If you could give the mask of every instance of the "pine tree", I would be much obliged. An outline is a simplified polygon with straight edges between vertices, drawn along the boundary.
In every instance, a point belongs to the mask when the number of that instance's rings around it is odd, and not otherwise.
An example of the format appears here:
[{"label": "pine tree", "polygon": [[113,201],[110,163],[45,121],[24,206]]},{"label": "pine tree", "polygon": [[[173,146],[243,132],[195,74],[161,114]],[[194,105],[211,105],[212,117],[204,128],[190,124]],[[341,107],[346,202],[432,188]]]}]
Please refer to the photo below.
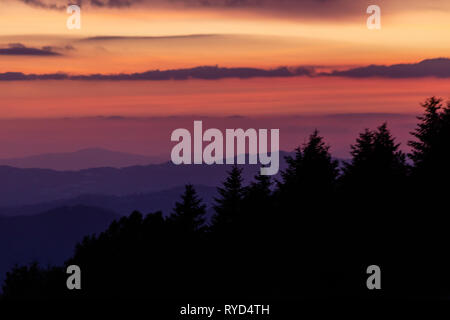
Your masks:
[{"label": "pine tree", "polygon": [[189,184],[185,186],[184,194],[181,196],[182,202],[176,202],[174,211],[170,218],[171,221],[180,229],[184,232],[191,233],[200,231],[204,231],[205,221],[206,207],[198,196],[195,189],[192,185]]},{"label": "pine tree", "polygon": [[375,132],[374,139],[374,154],[375,159],[378,159],[378,164],[383,168],[387,168],[391,171],[388,173],[395,177],[406,175],[406,155],[399,149],[401,144],[396,144],[394,138],[388,129],[386,123],[377,128],[377,132]]},{"label": "pine tree", "polygon": [[260,199],[261,200],[265,198],[265,199],[269,199],[271,195],[272,191],[271,192],[272,181],[270,176],[258,174],[254,177],[255,181],[251,182],[249,186],[246,189],[246,196],[249,197],[256,197]]},{"label": "pine tree", "polygon": [[332,159],[328,146],[316,130],[309,136],[309,140],[296,150],[295,156],[286,158],[288,166],[286,170],[282,172],[282,181],[277,183],[277,189],[274,196],[276,204],[275,214],[270,215],[271,225],[284,237],[286,242],[295,244],[299,241],[309,241],[313,237],[318,237],[324,230],[323,220],[328,218],[331,214],[335,186],[338,173],[338,162]]},{"label": "pine tree", "polygon": [[[442,99],[431,97],[422,105],[425,109],[424,115],[418,117],[419,121],[415,131],[411,133],[416,140],[408,142],[412,149],[410,156],[414,163],[412,178],[412,186],[410,190],[410,196],[407,203],[408,207],[408,230],[420,230],[421,237],[417,237],[417,233],[411,235],[409,241],[414,249],[422,247],[426,252],[427,256],[433,256],[438,257],[447,250],[448,238],[448,204],[447,199],[450,192],[449,182],[450,174],[450,101],[445,107]],[[442,259],[442,270],[448,269],[450,264],[448,259]],[[440,274],[435,272],[437,267],[433,266],[431,273]]]},{"label": "pine tree", "polygon": [[413,160],[415,168],[415,172],[424,178],[428,176],[427,178],[448,177],[450,173],[448,165],[450,161],[450,101],[445,108],[441,100],[435,97],[431,97],[422,105],[425,109],[424,115],[418,117],[420,122],[414,132],[411,133],[417,140],[409,142],[409,146],[413,149],[409,156]]},{"label": "pine tree", "polygon": [[288,166],[285,170],[281,172],[282,183],[278,183],[279,188],[286,187],[290,186],[291,187],[295,186],[298,182],[298,177],[301,170],[301,166],[303,155],[301,147],[295,149],[295,156],[286,156],[285,160]]},{"label": "pine tree", "polygon": [[366,168],[369,168],[373,166],[372,162],[374,160],[372,156],[373,155],[374,133],[368,129],[365,129],[364,133],[360,133],[359,137],[356,141],[357,144],[351,145],[351,151],[350,153],[352,157],[351,163],[345,163],[345,172],[348,174],[352,174],[356,171],[366,171]]},{"label": "pine tree", "polygon": [[401,181],[407,174],[407,168],[405,158],[405,154],[399,149],[400,145],[396,143],[387,127],[386,122],[373,131],[366,129],[358,138],[355,145],[351,146],[352,161],[345,164],[344,173],[342,179],[346,185],[354,189],[365,188],[373,189],[381,187],[384,189],[395,186],[391,184]]},{"label": "pine tree", "polygon": [[301,147],[296,149],[295,157],[286,157],[288,168],[282,172],[282,182],[278,184],[279,190],[286,195],[290,195],[297,200],[298,196],[302,194],[308,195],[329,192],[333,189],[338,173],[338,162],[333,160],[329,151],[329,146],[323,141],[323,137],[319,136],[317,129],[310,136],[308,142]]},{"label": "pine tree", "polygon": [[242,208],[245,189],[243,186],[242,170],[235,165],[229,173],[229,175],[223,184],[223,187],[219,187],[218,190],[220,197],[214,199],[216,203],[214,209],[216,213],[213,219],[213,229],[220,232],[228,229],[233,226],[236,226],[242,212]]},{"label": "pine tree", "polygon": [[320,136],[316,129],[310,137],[308,142],[303,149],[303,165],[304,169],[302,172],[304,179],[308,181],[309,185],[319,191],[330,191],[333,187],[338,174],[338,161],[333,160],[329,151],[330,147],[323,142],[323,137]]},{"label": "pine tree", "polygon": [[272,181],[270,176],[257,174],[254,178],[254,180],[249,186],[245,188],[244,207],[245,207],[244,214],[245,225],[250,229],[253,226],[257,226],[261,228],[267,227],[268,221],[273,209],[272,186]]}]

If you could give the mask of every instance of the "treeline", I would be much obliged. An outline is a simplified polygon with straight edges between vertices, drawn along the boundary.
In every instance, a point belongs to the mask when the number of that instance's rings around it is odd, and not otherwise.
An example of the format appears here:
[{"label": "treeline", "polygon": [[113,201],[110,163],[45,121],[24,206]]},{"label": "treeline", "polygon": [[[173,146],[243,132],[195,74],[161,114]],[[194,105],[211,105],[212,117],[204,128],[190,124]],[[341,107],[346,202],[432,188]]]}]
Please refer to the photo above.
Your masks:
[{"label": "treeline", "polygon": [[[444,104],[442,99],[431,97],[423,104],[424,110],[412,135],[410,155],[403,154],[385,123],[375,129],[362,132],[352,146],[351,160],[340,169],[338,162],[331,157],[328,146],[316,130],[308,141],[297,149],[294,156],[286,158],[289,167],[282,173],[280,181],[273,181],[267,176],[257,176],[247,187],[243,184],[241,168],[234,166],[218,192],[212,220],[206,222],[206,209],[192,185],[188,185],[171,215],[165,218],[161,212],[144,215],[137,212],[113,222],[104,233],[85,237],[76,247],[74,255],[65,266],[42,268],[35,264],[17,267],[8,273],[3,288],[3,299],[40,298],[80,299],[93,298],[220,299],[282,299],[354,297],[365,298],[433,298],[450,294],[449,259],[450,227],[447,221],[450,171],[450,103]],[[382,273],[382,291],[369,291],[366,286],[366,268],[371,265],[379,265]],[[66,287],[67,265],[77,265],[81,268],[82,289],[69,291]]]}]

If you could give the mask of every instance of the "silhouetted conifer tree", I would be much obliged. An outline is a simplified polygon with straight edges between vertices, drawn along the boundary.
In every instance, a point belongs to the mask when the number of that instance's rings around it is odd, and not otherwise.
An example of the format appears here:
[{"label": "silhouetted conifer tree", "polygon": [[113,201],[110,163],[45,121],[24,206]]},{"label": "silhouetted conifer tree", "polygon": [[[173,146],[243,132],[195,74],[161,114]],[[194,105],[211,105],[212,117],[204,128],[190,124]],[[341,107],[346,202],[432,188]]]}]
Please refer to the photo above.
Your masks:
[{"label": "silhouetted conifer tree", "polygon": [[271,192],[272,181],[270,176],[266,175],[257,174],[254,178],[255,180],[250,183],[246,190],[247,196],[253,196],[253,195],[257,196],[261,199],[269,199],[271,195],[272,191]]},{"label": "silhouetted conifer tree", "polygon": [[278,188],[275,192],[276,208],[272,214],[272,224],[274,229],[276,245],[273,251],[275,261],[280,261],[283,268],[278,271],[288,293],[293,294],[300,286],[312,288],[313,284],[312,278],[308,275],[313,260],[316,268],[320,265],[326,265],[326,262],[319,262],[315,256],[319,251],[322,256],[326,256],[325,250],[329,245],[328,239],[334,239],[327,228],[328,225],[335,225],[329,220],[335,215],[331,208],[334,204],[333,193],[338,173],[338,162],[332,159],[328,146],[316,129],[304,144],[296,149],[295,156],[285,158],[289,167],[281,173],[282,181],[277,183]]},{"label": "silhouetted conifer tree", "polygon": [[243,223],[246,229],[252,229],[257,232],[261,232],[268,227],[270,214],[274,211],[271,186],[272,188],[272,181],[270,176],[257,174],[249,186],[245,188],[244,207],[244,219]]},{"label": "silhouetted conifer tree", "polygon": [[181,202],[176,202],[174,211],[170,218],[170,221],[175,224],[176,228],[183,232],[190,233],[194,232],[203,231],[205,226],[205,220],[206,206],[202,204],[202,200],[197,195],[196,191],[192,185],[189,184],[185,186],[185,193],[181,196],[182,200]]},{"label": "silhouetted conifer tree", "polygon": [[355,144],[351,146],[351,152],[352,158],[350,162],[345,164],[343,176],[341,177],[342,187],[339,198],[346,213],[344,217],[346,221],[341,225],[345,235],[346,247],[358,250],[358,245],[353,243],[354,238],[366,244],[366,251],[360,253],[360,262],[371,258],[383,261],[381,257],[385,257],[389,249],[395,247],[398,233],[404,223],[405,203],[408,169],[405,158],[405,154],[399,149],[400,145],[396,143],[394,138],[389,131],[386,124],[383,124],[373,131],[367,129],[361,133]]},{"label": "silhouetted conifer tree", "polygon": [[415,141],[410,141],[408,145],[412,147],[410,158],[414,161],[415,169],[415,173],[419,175],[421,179],[432,180],[437,178],[441,181],[448,178],[450,174],[450,102],[444,107],[442,100],[435,97],[431,97],[422,105],[425,109],[424,115],[417,117],[420,121],[415,131],[411,133],[416,139]]},{"label": "silhouetted conifer tree", "polygon": [[352,158],[351,162],[345,164],[343,177],[344,185],[348,189],[364,193],[369,196],[373,196],[372,191],[375,190],[387,192],[393,188],[398,188],[400,183],[404,182],[407,173],[406,156],[399,148],[400,144],[396,143],[385,123],[373,131],[367,129],[360,135],[355,144],[351,146],[351,152]]},{"label": "silhouetted conifer tree", "polygon": [[[425,110],[423,115],[418,117],[419,122],[415,130],[411,133],[416,140],[408,142],[412,148],[410,156],[414,163],[412,178],[413,185],[410,189],[410,196],[407,203],[408,221],[408,228],[411,232],[410,242],[412,248],[422,248],[421,253],[440,260],[437,264],[446,269],[450,266],[450,260],[441,253],[447,249],[449,239],[448,232],[448,212],[446,200],[450,192],[449,180],[450,179],[450,101],[444,106],[443,99],[432,97],[425,101],[422,105]],[[424,263],[423,270],[429,270],[428,273],[435,273],[432,266]],[[420,232],[421,237],[417,236]]]},{"label": "silhouetted conifer tree", "polygon": [[284,200],[286,202],[286,196],[296,201],[304,195],[310,196],[313,195],[324,196],[324,192],[328,193],[333,190],[338,173],[338,162],[332,159],[329,148],[325,143],[316,129],[310,136],[308,142],[301,147],[297,148],[294,157],[286,157],[288,168],[282,174],[282,182],[278,184],[280,191],[285,195]]},{"label": "silhouetted conifer tree", "polygon": [[61,267],[55,267],[43,268],[39,266],[37,262],[33,262],[28,265],[22,266],[15,266],[7,273],[2,287],[3,293],[0,300],[19,300],[38,299],[42,300],[47,299],[61,299],[65,297],[67,292],[64,286],[66,277]]},{"label": "silhouetted conifer tree", "polygon": [[216,213],[213,218],[213,229],[219,232],[224,231],[235,225],[242,211],[243,198],[245,190],[243,186],[242,170],[235,165],[231,170],[222,187],[218,187],[219,198],[214,199],[216,203],[214,209]]}]

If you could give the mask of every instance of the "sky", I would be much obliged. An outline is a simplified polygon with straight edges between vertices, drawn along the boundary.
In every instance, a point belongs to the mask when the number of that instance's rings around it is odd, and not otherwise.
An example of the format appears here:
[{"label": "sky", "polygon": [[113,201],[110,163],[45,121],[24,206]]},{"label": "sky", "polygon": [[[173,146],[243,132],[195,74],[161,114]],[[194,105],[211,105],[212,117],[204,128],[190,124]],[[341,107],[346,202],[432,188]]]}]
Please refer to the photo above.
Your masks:
[{"label": "sky", "polygon": [[81,5],[81,29],[67,30],[66,21],[69,16],[65,10],[48,9],[44,6],[66,7],[67,1],[49,0],[2,0],[0,6],[0,45],[4,48],[13,43],[35,48],[49,47],[59,55],[51,56],[1,56],[0,72],[15,71],[37,73],[65,72],[74,73],[102,73],[139,72],[144,70],[192,67],[200,65],[212,65],[256,67],[269,67],[302,65],[333,66],[375,64],[414,63],[427,58],[449,57],[450,45],[448,39],[450,27],[450,2],[445,0],[417,1],[405,1],[394,0],[377,2],[381,9],[381,30],[369,30],[366,26],[368,1],[355,0],[212,0],[206,1],[184,0],[107,0],[116,6],[97,6],[90,4],[100,2],[85,0]]},{"label": "sky", "polygon": [[[305,130],[292,130],[293,125],[311,129],[315,127],[329,134],[329,140],[336,144],[335,151],[343,157],[363,125],[374,125],[373,119],[388,121],[404,142],[423,101],[432,95],[450,98],[450,78],[447,60],[432,67],[419,63],[425,59],[450,58],[450,2],[446,0],[412,1],[389,0],[373,2],[354,0],[97,0],[70,1],[81,5],[81,29],[69,30],[66,26],[68,1],[54,0],[0,0],[0,119],[5,129],[0,137],[0,157],[14,157],[54,151],[73,151],[85,147],[100,147],[145,154],[154,153],[159,155],[168,143],[152,141],[154,147],[148,150],[135,127],[139,118],[151,127],[144,134],[155,137],[163,136],[188,119],[224,119],[219,123],[233,125],[236,118],[253,120],[239,122],[241,126],[264,125],[289,131],[281,145],[288,149],[294,148],[307,134]],[[169,75],[187,72],[192,79],[176,80],[136,80],[150,70],[171,70]],[[369,30],[366,25],[368,4],[378,4],[381,9],[381,30]],[[200,66],[217,66],[217,70],[208,71],[209,80],[193,71],[182,71]],[[395,66],[379,71],[376,78],[368,65],[385,66],[408,64],[399,74]],[[113,121],[120,122],[127,143],[120,143],[115,136],[117,128]],[[364,67],[361,78],[349,73],[332,72]],[[131,80],[100,79],[99,75],[117,76],[124,73]],[[274,69],[277,73],[248,78],[249,72],[260,72]],[[165,129],[151,125],[152,119],[164,119]],[[64,75],[62,80],[42,80],[46,75]],[[93,139],[97,127],[102,127],[102,139]],[[66,119],[74,119],[75,126],[64,126]],[[339,128],[347,125],[349,131],[344,135]],[[91,80],[68,79],[76,76],[87,77]],[[432,71],[424,76],[423,68]],[[361,121],[353,122],[355,114]]]}]

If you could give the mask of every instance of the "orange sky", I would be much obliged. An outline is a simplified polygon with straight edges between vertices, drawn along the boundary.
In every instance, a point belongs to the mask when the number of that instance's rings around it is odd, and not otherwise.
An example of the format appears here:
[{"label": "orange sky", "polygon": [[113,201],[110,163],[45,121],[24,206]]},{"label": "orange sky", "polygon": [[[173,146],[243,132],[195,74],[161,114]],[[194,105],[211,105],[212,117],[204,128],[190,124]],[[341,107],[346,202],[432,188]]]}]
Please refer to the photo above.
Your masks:
[{"label": "orange sky", "polygon": [[[407,6],[401,6],[398,0],[380,2],[382,13],[382,30],[368,30],[366,26],[366,3],[343,1],[347,4],[345,9],[328,9],[326,2],[314,11],[302,16],[302,8],[296,8],[298,13],[272,10],[268,13],[257,9],[241,8],[237,10],[224,9],[208,10],[203,8],[137,7],[114,9],[103,9],[88,7],[82,9],[82,30],[68,30],[66,26],[67,12],[30,7],[17,0],[2,0],[0,14],[0,47],[13,43],[20,43],[32,47],[52,46],[60,49],[70,44],[75,50],[60,50],[61,56],[53,57],[0,56],[0,72],[12,71],[30,73],[45,73],[62,71],[72,73],[103,73],[140,72],[151,69],[166,69],[209,65],[259,67],[269,68],[284,65],[339,65],[388,64],[419,61],[427,58],[444,57],[450,56],[449,32],[450,28],[450,6],[448,1],[431,1],[429,6],[417,6],[418,1],[409,2]],[[103,41],[83,41],[86,37],[105,36],[147,37],[185,35],[214,35],[209,37],[165,38],[161,39],[133,38]]]},{"label": "orange sky", "polygon": [[[450,56],[450,2],[446,0],[419,1],[379,0],[382,11],[382,30],[369,30],[366,26],[366,0],[302,1],[261,0],[266,6],[226,7],[226,0],[209,0],[220,5],[204,8],[196,0],[142,0],[140,5],[120,8],[99,8],[87,5],[82,8],[82,30],[68,30],[65,25],[68,15],[65,11],[44,9],[24,4],[24,0],[0,0],[0,68],[0,72],[93,74],[130,73],[158,69],[188,68],[203,65],[218,65],[224,67],[245,67],[272,68],[280,66],[314,66],[326,70],[373,64],[416,63],[424,59]],[[0,157],[7,157],[59,151],[73,151],[86,147],[104,147],[110,149],[157,155],[167,153],[169,133],[176,127],[189,125],[193,119],[210,119],[206,126],[226,125],[248,127],[281,128],[281,148],[288,150],[294,148],[316,127],[324,133],[339,156],[346,156],[350,144],[365,126],[373,127],[387,120],[395,133],[404,142],[414,125],[414,116],[422,112],[418,104],[433,95],[450,98],[450,79],[423,78],[409,79],[352,79],[331,77],[280,78],[167,81],[0,81]],[[46,56],[2,54],[9,46],[19,46],[40,49],[48,47],[59,54]],[[66,0],[35,0],[36,4],[62,3]],[[89,37],[122,36],[118,38],[89,39]],[[251,4],[254,0],[240,1]],[[237,115],[245,117],[223,118]]]},{"label": "orange sky", "polygon": [[363,79],[294,77],[273,79],[261,78],[243,80],[235,79],[214,80],[123,81],[44,81],[0,82],[0,99],[2,103],[0,118],[49,118],[99,116],[115,116],[138,117],[161,116],[205,115],[231,116],[236,115],[252,116],[261,115],[287,115],[358,113],[420,113],[419,102],[432,95],[450,97],[450,79]]}]

